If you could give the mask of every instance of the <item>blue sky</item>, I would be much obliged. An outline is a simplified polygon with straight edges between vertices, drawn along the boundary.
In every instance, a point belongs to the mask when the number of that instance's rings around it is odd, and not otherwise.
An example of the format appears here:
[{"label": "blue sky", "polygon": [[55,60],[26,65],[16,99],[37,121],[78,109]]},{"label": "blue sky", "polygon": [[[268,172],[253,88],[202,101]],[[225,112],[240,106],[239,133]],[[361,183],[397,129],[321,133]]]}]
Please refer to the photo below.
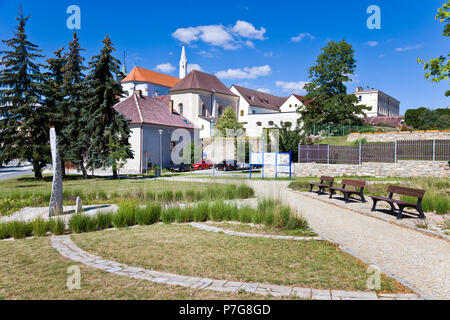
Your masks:
[{"label": "blue sky", "polygon": [[[444,96],[449,81],[438,84],[425,80],[423,66],[417,63],[416,58],[428,59],[447,54],[450,48],[449,40],[442,36],[443,24],[433,19],[445,0],[412,1],[402,0],[393,1],[359,0],[333,1],[290,1],[286,0],[270,1],[205,1],[201,0],[169,1],[99,1],[62,0],[58,1],[0,0],[0,39],[7,39],[11,37],[16,27],[15,17],[21,2],[25,13],[31,15],[27,28],[30,40],[39,45],[47,57],[70,41],[72,32],[66,26],[67,6],[74,4],[81,8],[81,20],[80,41],[87,61],[100,50],[102,40],[107,32],[111,38],[117,50],[116,56],[121,59],[125,50],[127,57],[126,64],[129,72],[134,65],[154,70],[163,70],[174,76],[178,76],[178,64],[182,43],[186,44],[188,62],[206,72],[218,75],[226,85],[239,84],[250,88],[266,90],[273,94],[285,96],[292,92],[302,94],[302,84],[308,80],[308,68],[315,64],[315,60],[328,41],[344,39],[354,46],[357,63],[355,81],[347,85],[351,93],[358,86],[380,89],[401,101],[401,114],[408,108],[426,107],[430,108],[449,107],[449,99]],[[374,4],[381,8],[381,30],[369,30],[366,25],[367,7]],[[0,49],[6,48],[0,43]]]}]

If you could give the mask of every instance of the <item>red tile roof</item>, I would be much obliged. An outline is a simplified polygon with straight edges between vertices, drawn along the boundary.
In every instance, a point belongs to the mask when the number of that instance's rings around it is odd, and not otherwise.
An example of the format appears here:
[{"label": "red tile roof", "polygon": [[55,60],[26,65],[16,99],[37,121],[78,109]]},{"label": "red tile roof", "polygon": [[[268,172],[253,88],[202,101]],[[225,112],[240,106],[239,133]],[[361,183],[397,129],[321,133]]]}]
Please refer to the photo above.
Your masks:
[{"label": "red tile roof", "polygon": [[193,123],[177,113],[171,113],[169,109],[169,104],[157,98],[152,98],[144,96],[139,96],[136,94],[133,95],[115,105],[115,110],[124,115],[126,119],[130,120],[132,124],[150,124],[167,126],[191,129],[195,129]]},{"label": "red tile roof", "polygon": [[183,79],[181,80],[168,91],[173,94],[176,91],[189,90],[193,89],[202,90],[215,93],[220,93],[231,96],[237,96],[231,92],[216,76],[195,70],[193,70]]},{"label": "red tile roof", "polygon": [[272,95],[258,91],[238,86],[233,85],[242,96],[249,104],[251,106],[259,107],[269,109],[280,112],[280,106],[288,99],[286,98]]},{"label": "red tile roof", "polygon": [[148,82],[152,83],[171,88],[181,80],[177,78],[169,75],[168,75],[149,70],[135,66],[127,77],[126,77],[121,81],[122,83],[134,81],[144,82]]}]

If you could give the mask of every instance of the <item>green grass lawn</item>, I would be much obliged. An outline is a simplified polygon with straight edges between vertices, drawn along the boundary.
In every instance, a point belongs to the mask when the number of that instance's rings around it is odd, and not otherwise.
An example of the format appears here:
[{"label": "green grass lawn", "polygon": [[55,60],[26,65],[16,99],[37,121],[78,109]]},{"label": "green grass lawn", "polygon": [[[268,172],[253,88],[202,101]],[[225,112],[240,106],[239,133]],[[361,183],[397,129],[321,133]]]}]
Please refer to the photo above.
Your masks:
[{"label": "green grass lawn", "polygon": [[[63,191],[64,205],[74,205],[77,195],[81,198],[84,204],[93,204],[116,203],[125,199],[173,201],[188,198],[192,201],[205,199],[215,191],[219,199],[221,194],[232,199],[231,190],[232,186],[221,184],[217,184],[193,182],[181,182],[161,180],[132,178],[117,180],[101,177],[90,178],[84,181],[80,175],[69,175],[63,182]],[[51,195],[52,176],[46,176],[41,180],[35,180],[31,177],[22,177],[8,180],[0,181],[0,215],[9,214],[24,207],[47,206]]]},{"label": "green grass lawn", "polygon": [[207,224],[226,230],[230,230],[238,232],[253,233],[261,234],[278,235],[286,236],[307,237],[314,237],[318,235],[310,229],[306,229],[285,230],[278,228],[262,225],[238,224],[227,222],[208,222]]},{"label": "green grass lawn", "polygon": [[[229,293],[187,288],[154,283],[144,280],[134,279],[117,275],[91,268],[64,258],[51,246],[49,238],[35,238],[22,240],[0,242],[0,300],[7,299],[13,300],[22,299],[102,299],[192,299],[279,299],[272,297],[268,297],[247,293]],[[67,267],[77,265],[81,272],[81,286],[80,290],[69,291],[66,286],[68,276]]]},{"label": "green grass lawn", "polygon": [[[90,233],[72,235],[72,239],[83,249],[107,259],[126,264],[164,272],[169,272],[189,276],[194,276],[235,281],[254,282],[319,288],[351,290],[366,290],[367,265],[350,255],[339,250],[337,246],[325,241],[296,241],[238,237],[198,230],[190,226],[182,225],[155,224],[150,226],[101,231]],[[381,282],[382,292],[408,291],[395,280],[383,276]]]}]

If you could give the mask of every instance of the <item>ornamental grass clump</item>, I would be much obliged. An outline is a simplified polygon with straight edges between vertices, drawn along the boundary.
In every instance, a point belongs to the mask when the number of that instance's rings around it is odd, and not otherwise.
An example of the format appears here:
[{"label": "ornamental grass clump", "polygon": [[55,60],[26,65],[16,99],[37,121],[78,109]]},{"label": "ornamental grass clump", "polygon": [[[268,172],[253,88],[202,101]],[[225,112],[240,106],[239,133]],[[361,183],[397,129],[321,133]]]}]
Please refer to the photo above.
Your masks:
[{"label": "ornamental grass clump", "polygon": [[176,220],[177,215],[179,215],[182,209],[178,207],[173,207],[167,209],[162,212],[161,218],[164,223],[169,224],[175,222]]},{"label": "ornamental grass clump", "polygon": [[246,199],[253,198],[254,196],[254,190],[250,187],[244,184],[242,184],[238,186],[236,190],[236,198],[242,199]]},{"label": "ornamental grass clump", "polygon": [[109,212],[104,212],[106,213],[99,213],[95,216],[96,222],[96,229],[98,230],[102,230],[110,228],[113,226],[112,220],[113,218],[113,213]]},{"label": "ornamental grass clump", "polygon": [[175,200],[178,201],[182,201],[184,199],[184,195],[182,191],[176,191],[175,194]]},{"label": "ornamental grass clump", "polygon": [[14,222],[10,222],[11,234],[11,236],[15,239],[22,239],[26,237],[31,236],[33,231],[33,227],[32,223],[30,223],[19,221],[12,221]]},{"label": "ornamental grass clump", "polygon": [[0,223],[0,239],[6,239],[12,237],[11,227],[11,223]]},{"label": "ornamental grass clump", "polygon": [[201,203],[199,203],[195,206],[193,208],[193,220],[197,222],[203,222],[208,220],[209,214],[209,204],[205,202]]},{"label": "ornamental grass clump", "polygon": [[69,222],[69,230],[74,233],[80,233],[87,232],[96,231],[97,228],[96,223],[96,218],[85,214],[79,213],[75,214],[73,214]]},{"label": "ornamental grass clump", "polygon": [[194,190],[186,190],[184,194],[184,196],[185,200],[189,202],[193,202],[195,199],[195,197],[196,195]]},{"label": "ornamental grass clump", "polygon": [[209,212],[209,219],[213,221],[220,221],[225,220],[224,218],[224,214],[227,209],[228,206],[225,204],[223,200],[220,200],[213,203],[212,202]]},{"label": "ornamental grass clump", "polygon": [[184,208],[179,210],[176,215],[175,220],[178,223],[187,223],[193,221],[193,211],[192,207],[186,207]]},{"label": "ornamental grass clump", "polygon": [[144,226],[145,225],[150,225],[155,223],[159,221],[162,209],[161,205],[157,203],[151,203],[144,207],[139,207],[136,212],[136,222],[140,225]]},{"label": "ornamental grass clump", "polygon": [[48,222],[40,217],[38,218],[32,222],[33,234],[36,236],[41,236],[39,237],[45,236],[48,231],[49,231]]},{"label": "ornamental grass clump", "polygon": [[253,221],[253,217],[254,217],[256,213],[254,209],[248,206],[242,206],[244,207],[240,207],[238,211],[238,221],[242,222],[243,223],[250,223]]},{"label": "ornamental grass clump", "polygon": [[48,222],[48,228],[51,233],[55,235],[61,235],[65,233],[66,226],[63,220],[59,218],[54,218],[56,219],[50,219]]}]

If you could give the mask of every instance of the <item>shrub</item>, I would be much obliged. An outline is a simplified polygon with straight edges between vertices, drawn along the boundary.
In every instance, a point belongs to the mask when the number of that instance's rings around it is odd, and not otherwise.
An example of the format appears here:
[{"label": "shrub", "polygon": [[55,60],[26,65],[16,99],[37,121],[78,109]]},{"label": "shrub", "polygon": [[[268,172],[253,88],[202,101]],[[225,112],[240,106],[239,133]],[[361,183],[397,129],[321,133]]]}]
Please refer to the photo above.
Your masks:
[{"label": "shrub", "polygon": [[298,230],[296,229],[307,230],[309,227],[309,225],[306,219],[302,217],[291,216],[288,221],[286,225],[286,229],[289,230]]},{"label": "shrub", "polygon": [[209,215],[209,207],[208,203],[203,202],[205,203],[200,203],[193,207],[193,220],[198,222],[202,222],[207,220]]},{"label": "shrub", "polygon": [[45,236],[48,230],[48,222],[39,217],[38,219],[37,219],[32,222],[33,234],[36,236]]},{"label": "shrub", "polygon": [[33,231],[33,225],[30,223],[18,221],[14,221],[10,223],[11,232],[11,236],[15,238],[16,239],[22,239],[28,236],[31,236]]},{"label": "shrub", "polygon": [[64,234],[66,226],[63,220],[59,218],[55,218],[57,219],[50,219],[48,222],[48,227],[49,231],[55,235],[60,235]]},{"label": "shrub", "polygon": [[176,219],[177,215],[179,215],[181,210],[181,209],[177,207],[173,207],[167,209],[162,212],[162,221],[167,224],[173,223]]}]

